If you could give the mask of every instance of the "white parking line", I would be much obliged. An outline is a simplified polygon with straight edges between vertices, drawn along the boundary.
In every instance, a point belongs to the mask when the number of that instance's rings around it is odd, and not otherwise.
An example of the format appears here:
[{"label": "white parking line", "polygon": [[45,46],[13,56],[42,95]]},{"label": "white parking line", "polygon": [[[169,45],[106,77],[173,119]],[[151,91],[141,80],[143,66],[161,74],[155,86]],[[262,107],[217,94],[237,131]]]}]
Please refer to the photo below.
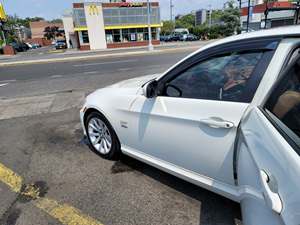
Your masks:
[{"label": "white parking line", "polygon": [[0,88],[1,87],[8,85],[10,83],[2,83],[4,84],[0,84]]},{"label": "white parking line", "polygon": [[52,75],[51,78],[61,78],[63,76],[61,75]]},{"label": "white parking line", "polygon": [[13,79],[15,80],[2,80],[0,81],[1,83],[5,83],[16,82],[18,80]]},{"label": "white parking line", "polygon": [[100,65],[111,64],[115,64],[129,62],[136,62],[139,60],[122,60],[122,61],[106,62],[93,63],[83,64],[77,64],[72,66],[77,67],[82,67],[89,66]]},{"label": "white parking line", "polygon": [[122,69],[118,69],[118,71],[128,71],[132,69],[133,68],[120,68]]},{"label": "white parking line", "polygon": [[88,72],[84,72],[84,74],[95,74],[100,72],[98,71],[92,71]]}]

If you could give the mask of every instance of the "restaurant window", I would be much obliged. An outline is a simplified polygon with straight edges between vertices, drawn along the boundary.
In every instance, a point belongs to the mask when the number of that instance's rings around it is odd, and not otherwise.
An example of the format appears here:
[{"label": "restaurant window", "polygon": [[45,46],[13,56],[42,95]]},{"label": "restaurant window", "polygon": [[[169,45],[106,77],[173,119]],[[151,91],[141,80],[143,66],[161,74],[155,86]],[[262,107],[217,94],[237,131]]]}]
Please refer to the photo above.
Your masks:
[{"label": "restaurant window", "polygon": [[130,40],[130,36],[129,35],[128,29],[123,29],[122,32],[122,42],[128,42]]},{"label": "restaurant window", "polygon": [[[131,28],[129,29],[120,29],[122,30],[116,29],[110,30],[106,30],[106,39],[107,43],[124,42],[129,42],[144,41],[148,40],[148,28]],[[157,28],[152,28],[152,39],[155,40],[156,40],[157,36]]]},{"label": "restaurant window", "polygon": [[90,43],[89,42],[89,40],[88,31],[83,31],[81,32],[82,36],[82,40],[84,44]]},{"label": "restaurant window", "polygon": [[[147,8],[145,7],[141,7],[139,8],[104,8],[103,10],[104,24],[106,26],[116,25],[133,24],[147,24],[148,19]],[[152,7],[151,10],[151,24],[159,24],[160,22],[160,11],[159,7]]]},{"label": "restaurant window", "polygon": [[121,42],[121,38],[120,31],[119,29],[115,29],[114,31],[113,29],[113,42]]},{"label": "restaurant window", "polygon": [[106,41],[108,44],[113,43],[113,35],[112,30],[106,30]]}]

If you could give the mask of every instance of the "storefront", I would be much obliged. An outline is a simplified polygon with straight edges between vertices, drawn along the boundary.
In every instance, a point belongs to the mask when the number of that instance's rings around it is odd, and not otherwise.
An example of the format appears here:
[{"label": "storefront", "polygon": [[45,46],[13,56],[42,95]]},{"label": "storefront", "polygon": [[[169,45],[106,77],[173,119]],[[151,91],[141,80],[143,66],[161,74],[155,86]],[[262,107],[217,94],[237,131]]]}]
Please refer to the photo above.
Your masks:
[{"label": "storefront", "polygon": [[[296,17],[296,5],[290,1],[286,0],[279,0],[277,1],[270,2],[267,4],[261,2],[263,1],[258,1],[258,3],[250,8],[249,15],[249,31],[258,30],[264,28],[270,28],[282,26],[291,25],[295,23]],[[248,7],[246,6],[241,9],[241,25],[243,30],[246,30],[248,18]],[[265,15],[267,11],[267,18]]]},{"label": "storefront", "polygon": [[[72,14],[68,15],[64,15],[65,32],[68,33],[67,38],[68,43],[76,41],[80,49],[84,50],[91,49],[117,48],[124,47],[144,46],[148,44],[149,39],[148,24],[147,3],[144,2],[140,3],[134,2],[108,3],[90,2],[88,3],[74,3],[73,6]],[[159,2],[151,2],[151,34],[154,46],[155,45],[159,44],[159,36],[161,24]],[[72,19],[73,27],[70,23],[70,17]]]}]

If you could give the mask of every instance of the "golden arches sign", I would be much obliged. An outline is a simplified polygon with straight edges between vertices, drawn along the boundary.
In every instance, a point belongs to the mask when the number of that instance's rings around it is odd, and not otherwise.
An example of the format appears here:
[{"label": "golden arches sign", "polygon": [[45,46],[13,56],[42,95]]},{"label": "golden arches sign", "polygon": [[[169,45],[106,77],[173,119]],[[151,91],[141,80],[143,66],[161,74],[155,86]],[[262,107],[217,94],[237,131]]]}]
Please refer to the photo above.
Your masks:
[{"label": "golden arches sign", "polygon": [[89,5],[89,14],[92,15],[99,15],[99,10],[97,6],[98,5],[93,4],[91,5]]},{"label": "golden arches sign", "polygon": [[0,20],[6,20],[7,18],[6,13],[5,13],[3,5],[0,3]]}]

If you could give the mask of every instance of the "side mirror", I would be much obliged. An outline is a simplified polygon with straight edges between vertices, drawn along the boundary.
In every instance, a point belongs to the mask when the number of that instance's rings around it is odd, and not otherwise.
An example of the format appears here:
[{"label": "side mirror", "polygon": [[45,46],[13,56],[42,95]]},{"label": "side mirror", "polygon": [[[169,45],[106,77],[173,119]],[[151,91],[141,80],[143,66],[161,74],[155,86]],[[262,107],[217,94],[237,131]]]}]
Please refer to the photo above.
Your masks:
[{"label": "side mirror", "polygon": [[147,98],[153,98],[157,96],[157,94],[158,82],[155,80],[153,80],[147,83],[143,86],[143,95]]},{"label": "side mirror", "polygon": [[182,95],[182,91],[177,87],[173,85],[170,85],[170,84],[165,87],[165,92],[167,96],[172,97],[181,97]]}]

